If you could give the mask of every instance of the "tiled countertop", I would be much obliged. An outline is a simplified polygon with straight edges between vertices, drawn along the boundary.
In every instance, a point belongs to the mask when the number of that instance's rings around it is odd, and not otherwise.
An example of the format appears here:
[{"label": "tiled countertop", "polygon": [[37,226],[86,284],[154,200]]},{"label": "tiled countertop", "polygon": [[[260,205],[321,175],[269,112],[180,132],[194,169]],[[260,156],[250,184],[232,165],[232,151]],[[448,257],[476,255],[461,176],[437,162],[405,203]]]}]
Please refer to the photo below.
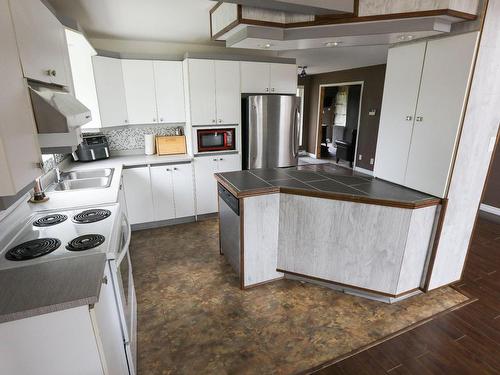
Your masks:
[{"label": "tiled countertop", "polygon": [[440,199],[414,190],[374,178],[368,175],[358,173],[346,168],[329,164],[321,164],[284,168],[249,170],[216,174],[216,179],[238,198],[276,192],[358,202],[408,208],[416,208],[440,204]]}]

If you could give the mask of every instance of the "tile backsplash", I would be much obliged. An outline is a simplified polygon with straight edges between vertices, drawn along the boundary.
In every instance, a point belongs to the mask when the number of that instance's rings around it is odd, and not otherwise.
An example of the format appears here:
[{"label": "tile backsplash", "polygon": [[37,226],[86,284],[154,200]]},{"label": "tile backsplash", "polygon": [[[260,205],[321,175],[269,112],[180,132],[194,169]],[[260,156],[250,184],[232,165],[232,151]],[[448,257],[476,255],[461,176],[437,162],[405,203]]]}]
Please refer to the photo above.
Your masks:
[{"label": "tile backsplash", "polygon": [[98,130],[107,137],[110,151],[120,151],[144,149],[145,146],[144,141],[144,134],[167,135],[175,135],[175,128],[182,127],[184,132],[185,124],[183,123],[177,123],[173,124],[141,125],[129,125],[121,127],[103,128]]}]

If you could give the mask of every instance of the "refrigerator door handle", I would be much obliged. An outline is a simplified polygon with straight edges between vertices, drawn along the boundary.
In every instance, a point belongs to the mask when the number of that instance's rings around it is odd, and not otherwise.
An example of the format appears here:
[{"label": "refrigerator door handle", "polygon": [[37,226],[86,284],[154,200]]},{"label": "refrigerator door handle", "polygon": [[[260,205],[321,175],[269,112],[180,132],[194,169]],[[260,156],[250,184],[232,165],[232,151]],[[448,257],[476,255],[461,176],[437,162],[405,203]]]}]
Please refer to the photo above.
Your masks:
[{"label": "refrigerator door handle", "polygon": [[299,115],[300,113],[298,107],[296,107],[295,110],[294,122],[293,131],[293,154],[295,158],[298,154],[298,148],[299,140],[298,138],[299,134],[298,130],[299,122]]}]

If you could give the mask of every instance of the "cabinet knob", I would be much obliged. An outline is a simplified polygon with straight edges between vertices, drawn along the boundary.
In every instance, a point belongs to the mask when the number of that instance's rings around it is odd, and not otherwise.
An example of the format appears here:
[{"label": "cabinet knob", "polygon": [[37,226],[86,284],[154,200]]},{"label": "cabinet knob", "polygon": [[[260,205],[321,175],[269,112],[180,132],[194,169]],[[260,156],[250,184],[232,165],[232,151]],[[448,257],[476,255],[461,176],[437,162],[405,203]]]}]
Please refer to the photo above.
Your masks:
[{"label": "cabinet knob", "polygon": [[213,161],[217,161],[216,157],[214,160],[213,158]]},{"label": "cabinet knob", "polygon": [[171,169],[170,168],[166,168],[166,171],[171,171]]},{"label": "cabinet knob", "polygon": [[212,123],[216,123],[216,120],[214,119],[213,118]]},{"label": "cabinet knob", "polygon": [[219,158],[220,162],[221,161],[225,160],[223,158]]},{"label": "cabinet knob", "polygon": [[219,123],[222,123],[222,119],[219,119]]},{"label": "cabinet knob", "polygon": [[267,88],[266,87],[265,92],[269,92],[269,88]]},{"label": "cabinet knob", "polygon": [[405,120],[406,118],[406,121],[411,121],[412,120],[412,116],[406,116]]},{"label": "cabinet knob", "polygon": [[418,116],[417,118],[416,116],[416,121],[418,122],[422,122],[423,121],[423,117],[422,116]]},{"label": "cabinet knob", "polygon": [[165,120],[162,118],[160,118],[160,122],[163,122]]},{"label": "cabinet knob", "polygon": [[271,92],[274,92],[275,90],[275,88],[273,88],[272,87]]},{"label": "cabinet knob", "polygon": [[153,118],[153,122],[156,122],[157,121],[156,118]]},{"label": "cabinet knob", "polygon": [[176,171],[179,169],[175,167],[174,166],[173,170]]},{"label": "cabinet knob", "polygon": [[124,123],[128,123],[128,120],[126,119],[125,118]]}]

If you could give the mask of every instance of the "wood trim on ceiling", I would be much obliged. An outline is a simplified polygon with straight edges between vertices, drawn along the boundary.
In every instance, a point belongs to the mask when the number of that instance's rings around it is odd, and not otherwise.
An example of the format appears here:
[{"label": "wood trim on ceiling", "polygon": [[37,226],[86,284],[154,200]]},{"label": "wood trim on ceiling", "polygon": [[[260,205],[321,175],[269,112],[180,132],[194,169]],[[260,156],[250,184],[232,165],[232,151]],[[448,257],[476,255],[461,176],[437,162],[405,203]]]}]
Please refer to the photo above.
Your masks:
[{"label": "wood trim on ceiling", "polygon": [[331,192],[319,191],[310,191],[293,188],[270,186],[265,188],[255,189],[250,192],[240,192],[230,183],[222,177],[215,173],[216,180],[234,195],[238,199],[262,195],[277,193],[287,194],[335,200],[377,205],[382,206],[411,209],[416,209],[439,205],[442,203],[442,199],[438,198],[431,198],[423,202],[417,202],[415,203],[381,199],[362,196],[354,196]]},{"label": "wood trim on ceiling", "polygon": [[[316,26],[323,26],[339,24],[369,22],[400,19],[428,17],[445,16],[460,18],[466,21],[475,20],[479,17],[473,14],[458,11],[449,9],[440,9],[423,11],[407,12],[368,16],[358,16],[359,8],[359,1],[355,1],[356,8],[354,13],[350,14],[346,17],[346,14],[340,14],[320,16],[315,16],[315,20],[311,21],[287,23],[274,22],[242,18],[242,6],[238,4],[238,15],[237,20],[227,26],[220,32],[213,36],[212,39],[216,40],[227,32],[240,24],[269,27],[292,28],[298,28]],[[213,9],[217,7],[222,2],[219,2]]]},{"label": "wood trim on ceiling", "polygon": [[277,268],[276,271],[284,273],[313,280],[343,287],[347,287],[364,292],[380,296],[394,298],[398,298],[410,294],[419,290],[419,288],[415,288],[398,294],[393,294],[379,291],[371,289],[365,288],[343,283],[321,278],[313,276]]},{"label": "wood trim on ceiling", "polygon": [[222,29],[214,35],[213,36],[212,23],[212,14],[223,2],[224,1],[219,1],[210,11],[210,30],[211,40],[216,41],[218,40],[218,38],[225,34],[229,31],[236,27],[241,23],[242,17],[242,5],[238,4],[237,5],[237,19]]}]

